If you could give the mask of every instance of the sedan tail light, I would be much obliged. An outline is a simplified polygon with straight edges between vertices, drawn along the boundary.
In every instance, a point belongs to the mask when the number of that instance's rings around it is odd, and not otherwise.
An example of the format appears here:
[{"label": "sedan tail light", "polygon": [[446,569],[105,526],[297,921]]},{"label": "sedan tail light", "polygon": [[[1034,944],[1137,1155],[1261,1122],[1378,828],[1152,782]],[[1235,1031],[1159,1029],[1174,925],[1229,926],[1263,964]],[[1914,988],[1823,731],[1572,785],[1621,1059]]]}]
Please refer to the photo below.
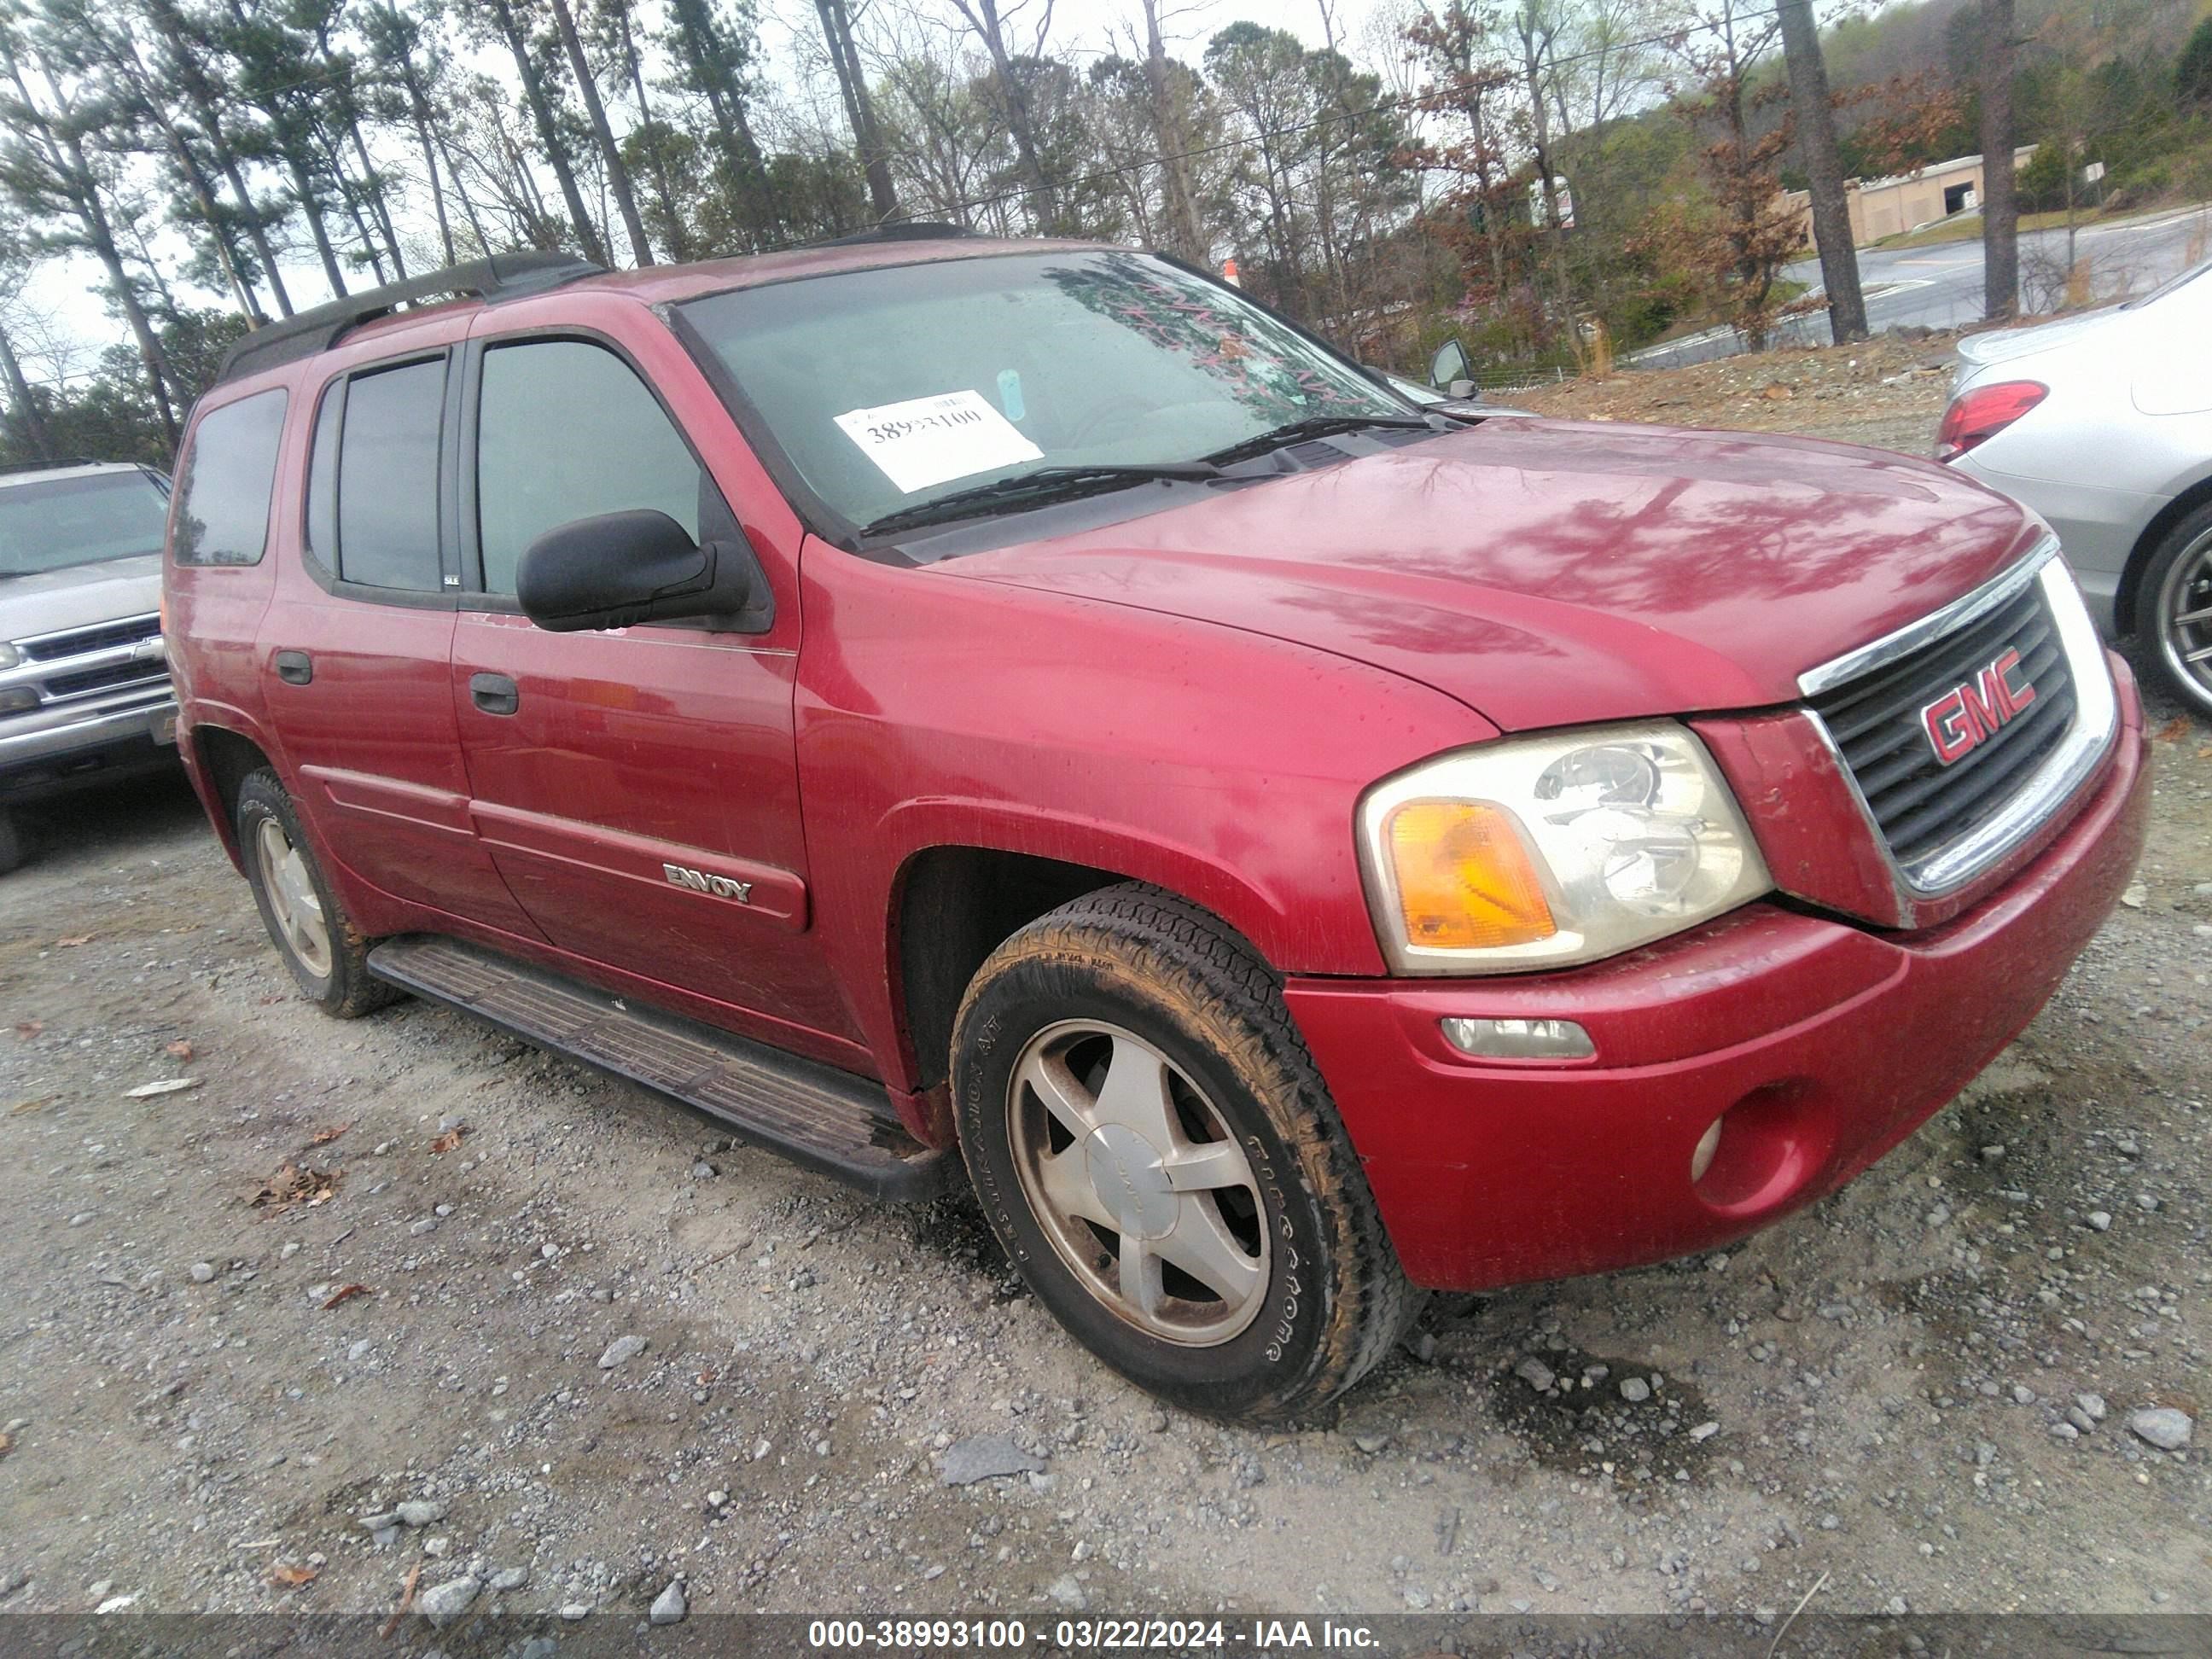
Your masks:
[{"label": "sedan tail light", "polygon": [[1969,389],[1952,401],[1943,416],[1935,452],[1936,460],[1948,462],[1983,442],[2028,413],[2049,393],[2046,386],[2029,380],[1991,384]]}]

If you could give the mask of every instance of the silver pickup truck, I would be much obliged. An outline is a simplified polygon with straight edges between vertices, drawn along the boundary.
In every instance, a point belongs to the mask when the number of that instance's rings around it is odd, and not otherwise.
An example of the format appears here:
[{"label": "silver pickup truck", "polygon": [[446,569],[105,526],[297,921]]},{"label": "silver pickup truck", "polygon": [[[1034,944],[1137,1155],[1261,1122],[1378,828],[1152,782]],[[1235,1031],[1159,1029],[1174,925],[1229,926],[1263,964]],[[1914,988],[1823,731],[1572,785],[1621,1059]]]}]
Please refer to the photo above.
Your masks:
[{"label": "silver pickup truck", "polygon": [[25,852],[12,809],[21,802],[85,783],[175,763],[176,709],[160,629],[161,552],[169,495],[168,479],[152,469],[129,464],[88,464],[0,475],[0,873],[20,864]]}]

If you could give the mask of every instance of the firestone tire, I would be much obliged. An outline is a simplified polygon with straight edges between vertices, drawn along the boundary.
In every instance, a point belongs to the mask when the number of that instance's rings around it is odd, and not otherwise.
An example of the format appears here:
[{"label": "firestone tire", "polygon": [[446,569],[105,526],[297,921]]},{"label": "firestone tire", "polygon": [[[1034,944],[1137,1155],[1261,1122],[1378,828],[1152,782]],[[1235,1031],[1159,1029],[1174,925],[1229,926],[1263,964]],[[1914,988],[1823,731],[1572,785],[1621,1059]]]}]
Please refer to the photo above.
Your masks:
[{"label": "firestone tire", "polygon": [[400,992],[368,975],[366,958],[369,945],[331,890],[286,792],[274,772],[265,769],[250,775],[240,786],[234,810],[236,830],[246,872],[262,920],[286,965],[307,997],[333,1018],[357,1018],[397,1000]]},{"label": "firestone tire", "polygon": [[[1249,945],[1200,908],[1151,886],[1128,883],[1081,897],[1024,927],[992,954],[970,984],[956,1021],[951,1058],[962,1151],[989,1224],[1033,1291],[1079,1340],[1130,1381],[1186,1410],[1230,1420],[1279,1420],[1308,1415],[1358,1382],[1401,1338],[1425,1298],[1406,1280],[1331,1097],[1284,1003],[1278,978]],[[1151,1115],[1142,1139],[1121,1125]],[[1164,1194],[1159,1182],[1190,1183]]]}]

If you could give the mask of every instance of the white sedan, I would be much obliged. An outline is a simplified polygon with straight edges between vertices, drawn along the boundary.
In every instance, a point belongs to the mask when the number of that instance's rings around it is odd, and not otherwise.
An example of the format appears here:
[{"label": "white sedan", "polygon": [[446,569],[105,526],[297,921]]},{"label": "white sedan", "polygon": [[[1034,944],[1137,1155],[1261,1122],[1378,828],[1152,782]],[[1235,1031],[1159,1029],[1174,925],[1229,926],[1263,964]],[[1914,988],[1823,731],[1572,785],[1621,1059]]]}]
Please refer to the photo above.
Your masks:
[{"label": "white sedan", "polygon": [[2212,716],[2212,274],[2208,260],[2137,301],[2074,318],[1971,336],[1959,343],[1960,363],[1936,457],[2032,507],[2053,526],[2101,628],[2112,635],[2139,635],[2149,659],[2172,690],[2199,713]]}]

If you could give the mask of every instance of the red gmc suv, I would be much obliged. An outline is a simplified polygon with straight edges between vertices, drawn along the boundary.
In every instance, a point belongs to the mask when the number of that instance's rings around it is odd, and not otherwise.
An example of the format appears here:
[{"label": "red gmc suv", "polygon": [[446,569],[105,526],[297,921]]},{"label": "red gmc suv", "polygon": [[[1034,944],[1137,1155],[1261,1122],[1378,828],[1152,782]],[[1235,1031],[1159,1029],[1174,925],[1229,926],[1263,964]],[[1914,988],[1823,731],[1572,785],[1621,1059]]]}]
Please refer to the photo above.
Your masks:
[{"label": "red gmc suv", "polygon": [[412,992],[647,1086],[799,1161],[894,1199],[934,1194],[963,1167],[998,1237],[1042,1302],[1109,1365],[1172,1401],[1223,1416],[1290,1416],[1348,1387],[1390,1348],[1427,1288],[1471,1289],[1618,1267],[1719,1245],[1836,1189],[1943,1104],[2035,1014],[2120,891],[2142,842],[2148,788],[2139,704],[2037,518],[1934,464],[1824,443],[1424,410],[1283,318],[1174,261],[1103,245],[990,241],[914,227],[787,254],[612,275],[550,255],[488,261],[308,313],[243,342],[191,421],[170,530],[167,594],[185,757],[207,809],[306,994],[341,1018]]}]

